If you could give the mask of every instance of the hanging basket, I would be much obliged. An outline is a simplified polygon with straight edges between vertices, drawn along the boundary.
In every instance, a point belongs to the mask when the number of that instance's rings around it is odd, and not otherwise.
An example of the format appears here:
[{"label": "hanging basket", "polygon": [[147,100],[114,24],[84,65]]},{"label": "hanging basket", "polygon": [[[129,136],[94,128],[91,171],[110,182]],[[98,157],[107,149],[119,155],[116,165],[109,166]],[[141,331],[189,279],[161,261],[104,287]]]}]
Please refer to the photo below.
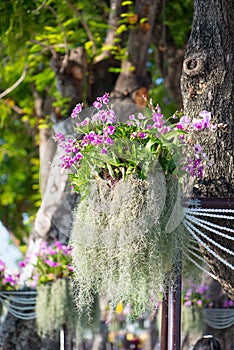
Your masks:
[{"label": "hanging basket", "polygon": [[75,306],[73,302],[73,297],[71,287],[69,280],[64,278],[65,279],[58,279],[53,282],[40,285],[37,290],[36,309],[36,317],[37,325],[39,333],[42,337],[51,336],[58,339],[59,332],[63,325],[66,325],[69,329],[73,330],[76,324],[77,317],[75,310]]},{"label": "hanging basket", "polygon": [[205,323],[211,327],[217,329],[225,329],[230,327],[234,325],[234,309],[216,308],[205,308],[204,311],[204,315]]},{"label": "hanging basket", "polygon": [[159,298],[159,294],[163,285],[167,285],[167,279],[175,276],[175,266],[179,252],[188,242],[187,234],[178,223],[178,217],[171,218],[173,210],[180,199],[177,179],[173,177],[165,178],[163,172],[158,171],[144,180],[130,175],[126,180],[118,181],[112,189],[106,181],[99,178],[91,188],[89,195],[84,198],[77,208],[71,237],[73,249],[72,254],[74,270],[74,285],[76,293],[76,302],[79,310],[89,309],[92,304],[94,295],[99,294],[115,305],[119,300],[131,303],[134,312],[137,316],[147,309],[152,309]]}]

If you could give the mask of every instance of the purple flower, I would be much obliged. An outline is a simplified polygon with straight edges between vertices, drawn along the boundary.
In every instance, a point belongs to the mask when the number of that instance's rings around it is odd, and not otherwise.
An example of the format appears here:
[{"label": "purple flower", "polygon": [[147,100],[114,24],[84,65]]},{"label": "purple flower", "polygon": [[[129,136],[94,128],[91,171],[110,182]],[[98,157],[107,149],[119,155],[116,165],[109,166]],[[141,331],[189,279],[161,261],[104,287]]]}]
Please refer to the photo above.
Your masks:
[{"label": "purple flower", "polygon": [[202,300],[198,299],[200,300],[197,300],[196,304],[200,307],[202,306]]},{"label": "purple flower", "polygon": [[100,109],[102,106],[102,105],[99,101],[95,101],[93,104],[93,105],[96,109]]},{"label": "purple flower", "polygon": [[8,283],[10,283],[11,286],[15,286],[17,283],[13,275],[12,275],[8,273],[7,273],[4,278],[3,280],[3,284],[6,285]]},{"label": "purple flower", "polygon": [[20,268],[24,268],[26,266],[26,262],[24,261],[20,261],[18,264]]},{"label": "purple flower", "polygon": [[53,248],[49,246],[47,249],[47,253],[51,255],[56,255],[57,253]]},{"label": "purple flower", "polygon": [[211,113],[205,110],[201,111],[199,114],[199,116],[202,117],[202,121],[203,125],[204,128],[208,128],[210,127]]},{"label": "purple flower", "polygon": [[42,253],[42,254],[47,252],[48,244],[45,240],[44,242],[42,242],[40,249]]},{"label": "purple flower", "polygon": [[159,129],[162,128],[165,123],[164,118],[163,120],[163,115],[160,113],[154,113],[153,116],[153,118],[152,118],[154,122],[154,127]]},{"label": "purple flower", "polygon": [[39,278],[39,274],[36,274],[32,276],[32,280],[30,284],[32,288],[36,288],[38,283]]},{"label": "purple flower", "polygon": [[72,112],[71,117],[72,118],[77,118],[82,109],[82,103],[81,105],[80,103],[76,105]]},{"label": "purple flower", "polygon": [[109,100],[109,94],[107,93],[105,93],[102,98],[103,105],[104,104],[108,104]]},{"label": "purple flower", "polygon": [[75,161],[77,161],[83,158],[83,155],[79,152],[77,152],[73,159]]},{"label": "purple flower", "polygon": [[45,259],[44,262],[51,267],[58,267],[59,265],[60,264],[49,259]]},{"label": "purple flower", "polygon": [[226,300],[225,302],[224,300],[223,307],[224,308],[232,308],[234,306],[234,302],[231,300]]},{"label": "purple flower", "polygon": [[202,130],[204,127],[202,120],[195,119],[194,121],[193,119],[193,125],[196,130]]},{"label": "purple flower", "polygon": [[202,146],[201,148],[200,144],[195,144],[194,146],[194,150],[196,153],[200,153],[202,150]]},{"label": "purple flower", "polygon": [[61,141],[60,142],[66,141],[65,140],[65,136],[61,133],[57,133],[59,134],[54,134],[56,135],[52,138],[57,142]]},{"label": "purple flower", "polygon": [[61,163],[62,168],[67,169],[71,167],[74,163],[74,161],[72,157],[70,156],[63,156],[61,157],[62,161],[62,165]]},{"label": "purple flower", "polygon": [[189,300],[185,302],[184,301],[184,305],[188,307],[192,306],[192,302],[193,301]]},{"label": "purple flower", "polygon": [[138,119],[143,120],[145,119],[145,117],[142,113],[138,113]]},{"label": "purple flower", "polygon": [[70,255],[72,251],[72,247],[70,246],[63,245],[63,254],[66,255]]},{"label": "purple flower", "polygon": [[115,127],[112,125],[108,125],[107,130],[108,134],[113,135],[115,131]]},{"label": "purple flower", "polygon": [[82,126],[88,125],[90,119],[88,117],[84,119],[81,123]]},{"label": "purple flower", "polygon": [[140,132],[139,131],[138,136],[143,139],[144,138],[146,137],[146,133],[142,132]]},{"label": "purple flower", "polygon": [[114,141],[109,137],[108,137],[105,139],[105,143],[110,144],[108,145],[113,145]]},{"label": "purple flower", "polygon": [[177,128],[183,130],[185,130],[188,126],[190,122],[190,118],[186,116],[182,116],[184,117],[181,117],[179,122],[176,125]]},{"label": "purple flower", "polygon": [[200,294],[204,294],[209,288],[209,286],[207,285],[201,285],[203,286],[199,286],[196,288],[196,292]]},{"label": "purple flower", "polygon": [[63,248],[63,244],[62,246],[61,242],[57,241],[56,240],[55,245],[58,249],[60,252]]},{"label": "purple flower", "polygon": [[108,150],[106,148],[102,148],[101,153],[104,154],[108,154]]},{"label": "purple flower", "polygon": [[97,101],[102,102],[104,104],[108,104],[109,100],[109,95],[110,94],[106,93],[101,97],[97,97]]},{"label": "purple flower", "polygon": [[68,270],[70,271],[74,271],[74,267],[68,264],[67,267]]}]

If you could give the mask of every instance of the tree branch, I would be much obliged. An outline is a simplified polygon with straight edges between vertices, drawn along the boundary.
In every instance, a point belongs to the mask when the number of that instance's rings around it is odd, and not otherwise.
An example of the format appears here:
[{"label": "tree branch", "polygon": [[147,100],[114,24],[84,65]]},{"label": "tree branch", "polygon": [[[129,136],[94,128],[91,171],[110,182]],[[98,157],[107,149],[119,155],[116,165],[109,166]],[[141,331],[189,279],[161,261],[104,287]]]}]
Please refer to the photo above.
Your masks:
[{"label": "tree branch", "polygon": [[[121,10],[121,0],[111,0],[110,3],[110,12],[108,24],[109,28],[104,44],[104,48],[107,44],[109,46],[113,46],[114,44],[114,40],[117,36],[116,35],[116,31],[118,26],[119,14]],[[109,57],[110,57],[111,51],[110,53],[110,49],[108,49],[104,51],[94,59],[94,62],[97,63]]]},{"label": "tree branch", "polygon": [[66,0],[67,4],[71,7],[74,12],[80,19],[81,23],[86,31],[89,39],[93,44],[93,54],[95,57],[97,50],[94,38],[91,31],[88,26],[81,13],[77,8],[70,0]]},{"label": "tree branch", "polygon": [[0,99],[1,99],[10,93],[20,85],[23,81],[25,79],[28,67],[28,64],[26,64],[22,73],[22,74],[18,80],[10,87],[4,91],[0,94]]}]

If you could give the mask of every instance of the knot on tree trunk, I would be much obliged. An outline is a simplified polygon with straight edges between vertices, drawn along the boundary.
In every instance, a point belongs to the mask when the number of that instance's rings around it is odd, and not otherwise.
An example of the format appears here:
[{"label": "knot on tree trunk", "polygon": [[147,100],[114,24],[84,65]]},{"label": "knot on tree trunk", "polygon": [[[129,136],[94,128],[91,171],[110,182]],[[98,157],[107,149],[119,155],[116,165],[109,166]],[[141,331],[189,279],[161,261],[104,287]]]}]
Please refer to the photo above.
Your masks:
[{"label": "knot on tree trunk", "polygon": [[198,75],[202,70],[204,63],[203,59],[199,57],[189,57],[184,61],[183,65],[183,69],[186,74],[190,76]]}]

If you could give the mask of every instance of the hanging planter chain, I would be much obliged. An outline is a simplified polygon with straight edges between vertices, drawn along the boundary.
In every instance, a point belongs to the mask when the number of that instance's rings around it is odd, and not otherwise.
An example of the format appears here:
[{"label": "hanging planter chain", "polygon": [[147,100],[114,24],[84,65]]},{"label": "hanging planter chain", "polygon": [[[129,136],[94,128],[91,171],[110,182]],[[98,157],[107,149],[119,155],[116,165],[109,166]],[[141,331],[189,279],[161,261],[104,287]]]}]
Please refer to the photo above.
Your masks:
[{"label": "hanging planter chain", "polygon": [[18,318],[25,320],[31,320],[36,318],[35,308],[36,304],[36,300],[37,292],[35,291],[0,291],[0,301],[7,309],[12,315]]}]

